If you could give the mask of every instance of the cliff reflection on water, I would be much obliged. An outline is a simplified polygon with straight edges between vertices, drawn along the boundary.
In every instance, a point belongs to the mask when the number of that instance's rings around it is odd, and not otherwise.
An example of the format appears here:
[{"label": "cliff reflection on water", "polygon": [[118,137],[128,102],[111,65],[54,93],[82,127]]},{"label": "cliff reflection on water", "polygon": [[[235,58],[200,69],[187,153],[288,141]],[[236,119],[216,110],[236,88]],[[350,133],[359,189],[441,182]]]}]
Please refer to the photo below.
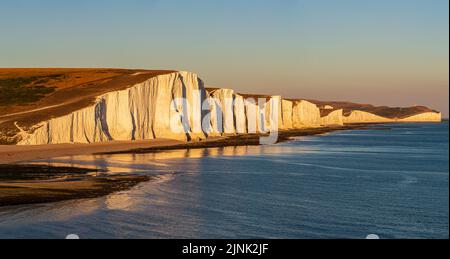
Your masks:
[{"label": "cliff reflection on water", "polygon": [[[166,161],[177,159],[199,159],[207,157],[211,158],[241,156],[257,156],[263,154],[270,154],[274,155],[291,152],[284,146],[279,146],[275,145],[269,147],[247,146],[208,148],[181,150],[174,150],[144,154],[125,154],[103,155],[93,155],[73,156],[48,159],[41,161],[37,160],[32,162],[34,164],[52,166],[64,166],[90,168],[97,169],[111,173],[135,173],[140,171],[149,173],[146,170],[150,168],[154,172],[160,172],[170,165]],[[301,151],[301,148],[297,148],[297,151]],[[304,150],[305,152],[313,150]]]},{"label": "cliff reflection on water", "polygon": [[84,238],[363,238],[370,234],[376,234],[383,238],[448,238],[448,123],[430,124],[393,125],[393,130],[363,130],[333,133],[326,136],[305,137],[277,145],[181,150],[144,154],[126,154],[64,157],[35,162],[41,164],[86,167],[108,170],[110,174],[123,173],[148,174],[155,176],[154,180],[140,184],[134,188],[100,198],[36,205],[0,208],[0,237],[33,238],[63,238],[70,233],[75,233]]}]

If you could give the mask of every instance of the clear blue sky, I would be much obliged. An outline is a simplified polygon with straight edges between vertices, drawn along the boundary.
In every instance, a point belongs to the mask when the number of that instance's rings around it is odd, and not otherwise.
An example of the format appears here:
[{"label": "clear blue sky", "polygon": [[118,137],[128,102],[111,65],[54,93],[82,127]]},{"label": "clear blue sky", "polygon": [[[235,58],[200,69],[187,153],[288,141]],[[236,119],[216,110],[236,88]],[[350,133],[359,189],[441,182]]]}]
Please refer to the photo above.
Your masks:
[{"label": "clear blue sky", "polygon": [[247,92],[278,93],[291,97],[312,98],[328,100],[348,100],[390,105],[405,105],[424,104],[443,111],[448,117],[448,69],[449,55],[448,0],[286,0],[282,1],[256,0],[191,0],[86,0],[68,1],[46,0],[2,0],[0,7],[0,67],[101,67],[173,69],[195,71],[211,86],[227,87]]}]

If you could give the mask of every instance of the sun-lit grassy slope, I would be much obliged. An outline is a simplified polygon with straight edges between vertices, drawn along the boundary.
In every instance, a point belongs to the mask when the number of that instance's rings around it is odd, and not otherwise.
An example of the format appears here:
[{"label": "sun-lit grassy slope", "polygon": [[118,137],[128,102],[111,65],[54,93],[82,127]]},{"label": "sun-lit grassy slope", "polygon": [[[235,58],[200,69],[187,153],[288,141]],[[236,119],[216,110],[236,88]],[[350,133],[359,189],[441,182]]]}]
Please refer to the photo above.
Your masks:
[{"label": "sun-lit grassy slope", "polygon": [[65,115],[71,112],[88,106],[94,102],[96,97],[105,93],[112,91],[121,90],[155,76],[170,73],[175,71],[163,70],[143,70],[121,69],[72,69],[58,68],[20,69],[0,68],[0,133],[4,135],[10,135],[16,133],[18,129],[13,124],[17,122],[24,127],[32,125],[51,118]]}]

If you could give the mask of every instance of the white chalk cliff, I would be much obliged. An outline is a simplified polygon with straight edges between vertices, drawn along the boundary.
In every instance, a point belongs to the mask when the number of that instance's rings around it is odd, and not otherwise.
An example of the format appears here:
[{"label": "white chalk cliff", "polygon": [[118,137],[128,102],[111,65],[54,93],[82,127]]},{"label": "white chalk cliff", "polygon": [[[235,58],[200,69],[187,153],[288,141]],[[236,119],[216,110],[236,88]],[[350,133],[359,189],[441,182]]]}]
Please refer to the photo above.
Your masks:
[{"label": "white chalk cliff", "polygon": [[339,125],[339,126],[344,125],[343,110],[341,109],[337,110],[335,110],[330,112],[330,113],[325,116],[321,117],[321,124],[322,126],[326,126]]},{"label": "white chalk cliff", "polygon": [[362,123],[382,123],[393,122],[394,120],[376,115],[368,112],[356,110],[351,112],[348,116],[344,116],[343,120],[345,124]]},{"label": "white chalk cliff", "polygon": [[[281,130],[299,129],[353,123],[392,122],[393,120],[362,111],[352,111],[349,116],[343,116],[343,110],[336,110],[323,117],[318,106],[308,101],[302,100],[286,100],[279,96],[275,96],[260,98],[246,98],[230,89],[214,89],[209,92],[205,89],[203,81],[194,73],[186,72],[177,72],[169,74],[160,75],[131,86],[124,90],[111,92],[97,97],[94,104],[61,117],[54,118],[35,125],[28,131],[20,130],[20,145],[31,145],[73,143],[90,143],[111,141],[144,140],[160,138],[167,138],[185,141],[190,140],[204,139],[213,136],[223,135],[267,132],[275,127]],[[399,120],[405,122],[426,121],[441,121],[441,113],[429,113],[420,114]]]},{"label": "white chalk cliff", "polygon": [[182,140],[206,137],[201,124],[203,113],[201,109],[202,102],[207,96],[202,82],[196,74],[185,72],[178,72],[170,74],[158,76],[124,90],[112,92],[98,97],[95,104],[62,117],[52,119],[34,126],[31,133],[20,132],[22,139],[18,144],[34,144],[32,145],[67,143],[90,143],[117,140],[139,140],[161,138],[168,138]]},{"label": "white chalk cliff", "polygon": [[[234,98],[234,90],[230,89],[219,89],[212,92],[210,96],[213,100],[211,103],[214,107],[214,114],[217,118],[213,120],[213,128],[217,130],[214,132],[222,132],[226,134],[235,134],[234,117],[235,119],[234,112],[234,106],[233,102]],[[220,118],[223,120],[219,123]]]},{"label": "white chalk cliff", "polygon": [[245,102],[244,97],[238,94],[234,94],[234,116],[236,131],[236,133],[240,134],[244,134],[248,132],[247,129],[247,119],[245,111]]},{"label": "white chalk cliff", "polygon": [[400,122],[441,122],[442,120],[442,114],[438,112],[425,112],[427,113],[423,113],[408,117],[397,120]]},{"label": "white chalk cliff", "polygon": [[351,112],[349,116],[344,116],[344,124],[367,123],[383,123],[406,122],[442,122],[442,114],[438,112],[426,112],[410,116],[403,118],[388,118],[380,116],[368,112],[356,110]]},{"label": "white chalk cliff", "polygon": [[299,101],[296,101],[293,106],[293,127],[297,129],[313,127],[320,127],[321,123],[320,108],[319,110],[318,106],[310,102],[303,100]]},{"label": "white chalk cliff", "polygon": [[281,113],[282,129],[288,130],[289,129],[293,129],[293,102],[288,100],[284,100],[284,98],[281,102]]}]

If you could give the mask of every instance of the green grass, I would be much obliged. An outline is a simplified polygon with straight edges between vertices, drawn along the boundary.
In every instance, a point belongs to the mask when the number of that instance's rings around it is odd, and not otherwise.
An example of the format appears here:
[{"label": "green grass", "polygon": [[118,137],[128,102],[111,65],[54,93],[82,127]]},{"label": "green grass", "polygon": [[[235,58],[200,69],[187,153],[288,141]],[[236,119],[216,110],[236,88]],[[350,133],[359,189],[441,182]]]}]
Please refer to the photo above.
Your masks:
[{"label": "green grass", "polygon": [[53,79],[59,79],[65,75],[51,75],[49,76],[44,76],[9,78],[11,79],[0,79],[0,106],[21,105],[32,103],[38,101],[47,95],[55,91],[55,87],[47,86],[46,83]]}]

